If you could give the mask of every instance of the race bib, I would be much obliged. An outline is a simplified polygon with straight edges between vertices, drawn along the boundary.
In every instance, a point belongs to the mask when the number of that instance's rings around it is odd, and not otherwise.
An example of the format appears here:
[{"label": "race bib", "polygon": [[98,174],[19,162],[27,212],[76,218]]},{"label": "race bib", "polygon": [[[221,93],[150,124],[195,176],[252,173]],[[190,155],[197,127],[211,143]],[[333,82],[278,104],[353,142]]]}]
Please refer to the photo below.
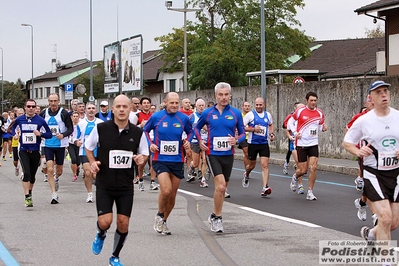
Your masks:
[{"label": "race bib", "polygon": [[266,127],[264,126],[259,126],[260,130],[259,132],[255,132],[254,130],[254,134],[260,136],[264,137],[266,134]]},{"label": "race bib", "polygon": [[50,130],[52,134],[52,135],[56,135],[57,134],[59,129],[58,130],[58,126],[51,126],[49,125]]},{"label": "race bib", "polygon": [[312,136],[317,136],[318,135],[318,131],[317,127],[310,127],[309,130],[309,135]]},{"label": "race bib", "polygon": [[33,132],[31,133],[22,133],[22,143],[25,144],[35,144],[36,142],[36,136]]},{"label": "race bib", "polygon": [[161,141],[160,150],[160,154],[163,155],[178,155],[179,147],[179,141]]},{"label": "race bib", "polygon": [[228,141],[229,137],[214,137],[213,140],[213,150],[218,151],[227,151],[231,150],[231,146],[229,142]]},{"label": "race bib", "polygon": [[390,170],[398,168],[399,164],[399,159],[397,158],[396,151],[390,151],[392,152],[388,152],[380,153],[378,155],[378,170]]},{"label": "race bib", "polygon": [[129,151],[119,150],[111,150],[109,153],[109,168],[114,169],[124,169],[131,168],[132,164],[133,156],[133,152]]}]

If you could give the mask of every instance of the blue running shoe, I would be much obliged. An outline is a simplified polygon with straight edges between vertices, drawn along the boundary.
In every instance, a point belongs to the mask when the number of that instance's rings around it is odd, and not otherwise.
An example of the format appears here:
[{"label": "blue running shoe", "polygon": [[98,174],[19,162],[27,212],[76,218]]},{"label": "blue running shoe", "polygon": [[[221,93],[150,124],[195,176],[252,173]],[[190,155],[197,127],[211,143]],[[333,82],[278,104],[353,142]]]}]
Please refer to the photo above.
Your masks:
[{"label": "blue running shoe", "polygon": [[93,239],[92,246],[92,250],[93,254],[97,255],[101,253],[103,246],[105,238],[104,236],[104,238],[100,238],[98,233],[97,233],[94,240]]},{"label": "blue running shoe", "polygon": [[109,266],[123,266],[123,264],[121,264],[119,258],[117,257],[112,256],[109,260]]}]

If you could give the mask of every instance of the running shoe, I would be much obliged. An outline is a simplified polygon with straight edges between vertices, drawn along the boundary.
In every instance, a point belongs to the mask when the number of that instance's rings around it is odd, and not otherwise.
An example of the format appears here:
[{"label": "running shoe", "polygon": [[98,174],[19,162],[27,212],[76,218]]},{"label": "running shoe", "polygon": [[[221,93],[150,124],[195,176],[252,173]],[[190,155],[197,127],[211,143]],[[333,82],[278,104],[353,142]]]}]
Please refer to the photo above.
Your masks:
[{"label": "running shoe", "polygon": [[154,227],[153,227],[156,232],[161,233],[162,233],[163,229],[163,218],[158,215],[156,215],[155,220]]},{"label": "running shoe", "polygon": [[211,172],[209,168],[207,168],[205,175],[206,182],[207,181],[209,181],[211,174]]},{"label": "running shoe", "polygon": [[160,186],[155,182],[151,182],[150,185],[149,189],[152,190],[158,190],[158,186]]},{"label": "running shoe", "polygon": [[92,250],[93,254],[97,255],[101,253],[103,247],[104,241],[106,237],[104,236],[102,239],[99,235],[99,233],[96,233],[95,239],[93,240],[92,245]]},{"label": "running shoe", "polygon": [[138,187],[139,191],[144,191],[145,186],[144,188],[144,182],[143,181],[139,181],[139,189]]},{"label": "running shoe", "polygon": [[166,221],[163,221],[162,230],[162,235],[171,235],[171,232],[168,228]]},{"label": "running shoe", "polygon": [[297,166],[297,164],[294,164],[293,167],[296,172]]},{"label": "running shoe", "polygon": [[25,207],[33,207],[33,205],[32,196],[29,196],[25,198]]},{"label": "running shoe", "polygon": [[266,197],[272,193],[272,191],[271,187],[269,187],[265,186],[265,188],[264,186],[261,193],[261,197]]},{"label": "running shoe", "polygon": [[297,192],[299,194],[304,194],[305,191],[303,186],[301,183],[298,187]]},{"label": "running shoe", "polygon": [[210,222],[211,227],[211,231],[214,232],[219,233],[223,233],[223,229],[222,218],[221,216],[219,217],[214,216],[211,214],[208,219],[209,224]]},{"label": "running shoe", "polygon": [[310,192],[308,191],[306,199],[311,201],[316,200],[318,199],[314,196],[313,192]]},{"label": "running shoe", "polygon": [[372,218],[373,226],[375,227],[378,223],[378,218],[376,213],[374,213],[373,215],[372,213]]},{"label": "running shoe", "polygon": [[19,174],[19,167],[15,167],[15,176],[17,176],[18,178]]},{"label": "running shoe", "polygon": [[223,197],[228,198],[230,198],[231,197],[227,190],[227,189],[226,187],[225,196]]},{"label": "running shoe", "polygon": [[11,152],[9,155],[10,158],[13,158],[13,154]]},{"label": "running shoe", "polygon": [[200,179],[203,177],[202,172],[201,170],[198,170],[197,178]]},{"label": "running shoe", "polygon": [[375,240],[375,236],[370,236],[370,231],[372,228],[365,226],[363,226],[360,231],[361,237],[365,239],[367,241],[371,241]]},{"label": "running shoe", "polygon": [[91,192],[89,193],[88,193],[86,201],[86,203],[93,203],[93,193]]},{"label": "running shoe", "polygon": [[208,186],[207,182],[205,180],[201,180],[200,184],[200,188],[207,188]]},{"label": "running shoe", "polygon": [[249,176],[246,176],[246,172],[244,172],[243,175],[242,184],[243,188],[248,188],[249,186]]},{"label": "running shoe", "polygon": [[76,175],[72,177],[72,182],[73,182],[77,181],[78,177]]},{"label": "running shoe", "polygon": [[283,173],[287,175],[288,173],[288,168],[289,164],[288,163],[284,163],[283,170],[282,169]]},{"label": "running shoe", "polygon": [[2,160],[2,161],[6,161],[5,157],[3,155]]},{"label": "running shoe", "polygon": [[290,185],[290,189],[294,192],[296,192],[298,185],[298,179],[296,178],[296,174],[294,173],[292,177],[292,179]]},{"label": "running shoe", "polygon": [[76,172],[76,176],[78,177],[80,173],[80,168],[78,165]]},{"label": "running shoe", "polygon": [[47,182],[48,182],[48,175],[46,174],[44,174],[44,180],[42,181]]},{"label": "running shoe", "polygon": [[362,221],[366,221],[367,215],[366,209],[367,205],[361,206],[360,204],[360,200],[362,199],[358,198],[354,201],[355,208],[356,207],[358,209],[357,213],[357,217]]},{"label": "running shoe", "polygon": [[354,181],[356,185],[356,190],[360,192],[362,192],[364,187],[364,182],[363,178],[362,178],[358,176]]},{"label": "running shoe", "polygon": [[123,266],[123,264],[121,264],[120,259],[117,257],[112,256],[109,260],[109,266]]},{"label": "running shoe", "polygon": [[139,182],[139,179],[137,177],[133,179],[133,183],[136,184],[140,183]]},{"label": "running shoe", "polygon": [[22,181],[24,177],[24,173],[22,172],[20,176],[20,180]]},{"label": "running shoe", "polygon": [[59,199],[57,193],[53,193],[52,196],[51,204],[58,204],[59,203]]}]

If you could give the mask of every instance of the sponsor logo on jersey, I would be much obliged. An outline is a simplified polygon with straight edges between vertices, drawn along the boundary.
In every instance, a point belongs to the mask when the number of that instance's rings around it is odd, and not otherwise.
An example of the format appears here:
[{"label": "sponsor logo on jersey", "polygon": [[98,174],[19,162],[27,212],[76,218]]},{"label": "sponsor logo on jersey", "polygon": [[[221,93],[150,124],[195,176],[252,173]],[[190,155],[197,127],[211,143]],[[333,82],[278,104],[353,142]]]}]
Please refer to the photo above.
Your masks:
[{"label": "sponsor logo on jersey", "polygon": [[213,116],[212,114],[212,119],[214,120],[218,119],[218,117],[215,113]]},{"label": "sponsor logo on jersey", "polygon": [[168,122],[163,122],[162,125],[162,127],[168,127]]},{"label": "sponsor logo on jersey", "polygon": [[179,123],[175,123],[172,125],[176,128],[180,128],[181,126],[181,124]]},{"label": "sponsor logo on jersey", "polygon": [[230,115],[227,115],[224,117],[228,120],[233,120],[234,118],[234,117]]}]

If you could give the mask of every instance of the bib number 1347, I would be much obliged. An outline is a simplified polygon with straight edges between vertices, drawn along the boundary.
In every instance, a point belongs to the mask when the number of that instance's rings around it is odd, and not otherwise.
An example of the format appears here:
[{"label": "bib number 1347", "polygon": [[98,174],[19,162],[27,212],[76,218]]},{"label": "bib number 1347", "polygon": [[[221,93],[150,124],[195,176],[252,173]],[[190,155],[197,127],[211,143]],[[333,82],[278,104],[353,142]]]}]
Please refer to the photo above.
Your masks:
[{"label": "bib number 1347", "polygon": [[133,152],[129,151],[117,150],[111,150],[109,154],[109,167],[118,169],[131,168],[132,164],[133,156]]}]

